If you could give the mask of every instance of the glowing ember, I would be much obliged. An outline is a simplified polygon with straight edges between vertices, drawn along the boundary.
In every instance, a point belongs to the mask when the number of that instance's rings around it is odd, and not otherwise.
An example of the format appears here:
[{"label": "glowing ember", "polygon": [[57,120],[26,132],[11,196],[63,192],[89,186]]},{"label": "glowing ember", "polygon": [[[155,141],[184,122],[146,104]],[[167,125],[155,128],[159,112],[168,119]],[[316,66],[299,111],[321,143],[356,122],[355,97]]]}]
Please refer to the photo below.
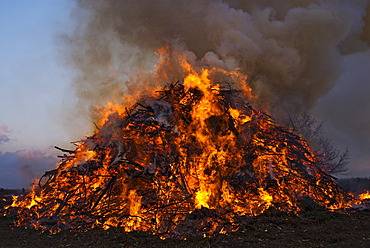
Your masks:
[{"label": "glowing ember", "polygon": [[144,98],[129,110],[109,104],[101,120],[101,126],[95,133],[76,144],[76,150],[66,152],[57,169],[47,172],[40,180],[40,184],[24,197],[16,198],[9,209],[20,215],[17,224],[56,232],[63,229],[84,229],[98,226],[106,229],[113,226],[122,227],[128,232],[135,230],[147,231],[165,237],[183,238],[194,235],[209,236],[218,233],[226,233],[237,230],[245,218],[263,213],[270,207],[294,213],[300,211],[300,201],[306,196],[329,208],[340,208],[345,195],[335,182],[325,171],[323,162],[298,135],[275,124],[271,117],[250,107],[245,100],[247,95],[223,87],[223,85],[211,83],[208,69],[197,73],[185,62],[184,67],[188,73],[182,84],[178,83],[167,86],[155,97]]}]

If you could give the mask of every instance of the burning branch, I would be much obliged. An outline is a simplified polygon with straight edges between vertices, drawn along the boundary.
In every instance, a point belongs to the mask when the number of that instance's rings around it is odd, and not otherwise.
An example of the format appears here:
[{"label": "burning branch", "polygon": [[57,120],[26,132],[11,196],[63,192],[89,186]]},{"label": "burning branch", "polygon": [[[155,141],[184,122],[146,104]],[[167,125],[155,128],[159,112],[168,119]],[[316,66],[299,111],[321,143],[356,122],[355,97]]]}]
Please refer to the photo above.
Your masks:
[{"label": "burning branch", "polygon": [[183,83],[170,84],[162,90],[157,98],[145,98],[125,114],[113,113],[93,135],[81,141],[74,151],[55,147],[65,153],[57,169],[45,173],[37,187],[28,195],[15,200],[9,210],[19,214],[18,224],[56,232],[62,229],[92,228],[96,226],[107,228],[114,226],[123,227],[125,231],[142,230],[168,237],[182,238],[198,234],[210,235],[234,231],[250,217],[262,213],[271,207],[284,211],[297,213],[300,209],[300,201],[306,196],[329,208],[340,208],[346,195],[326,171],[324,161],[312,151],[301,137],[289,130],[275,124],[273,119],[265,113],[256,110],[243,101],[242,93],[231,89],[225,90],[218,85],[211,84],[204,75],[187,76]]}]

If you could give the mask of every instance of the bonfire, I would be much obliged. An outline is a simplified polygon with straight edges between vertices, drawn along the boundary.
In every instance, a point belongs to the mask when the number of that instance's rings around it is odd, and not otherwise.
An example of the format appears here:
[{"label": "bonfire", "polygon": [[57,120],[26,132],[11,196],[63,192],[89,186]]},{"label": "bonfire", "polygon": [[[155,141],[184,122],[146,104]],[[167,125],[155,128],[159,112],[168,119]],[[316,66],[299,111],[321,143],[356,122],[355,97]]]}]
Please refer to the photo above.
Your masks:
[{"label": "bonfire", "polygon": [[135,105],[116,111],[107,111],[93,135],[74,143],[77,148],[69,150],[56,147],[64,153],[57,168],[46,172],[27,195],[14,198],[8,212],[17,213],[17,225],[56,232],[67,229],[79,229],[120,227],[126,231],[144,231],[164,237],[184,238],[196,235],[211,236],[215,234],[232,232],[247,224],[250,218],[261,214],[270,208],[289,213],[298,213],[301,209],[302,201],[308,198],[329,209],[341,208],[346,195],[325,169],[325,159],[317,155],[300,135],[277,124],[269,115],[250,106],[246,92],[233,89],[232,84],[211,82],[207,68],[198,72],[191,70],[181,82],[171,83],[150,96],[142,97]]}]

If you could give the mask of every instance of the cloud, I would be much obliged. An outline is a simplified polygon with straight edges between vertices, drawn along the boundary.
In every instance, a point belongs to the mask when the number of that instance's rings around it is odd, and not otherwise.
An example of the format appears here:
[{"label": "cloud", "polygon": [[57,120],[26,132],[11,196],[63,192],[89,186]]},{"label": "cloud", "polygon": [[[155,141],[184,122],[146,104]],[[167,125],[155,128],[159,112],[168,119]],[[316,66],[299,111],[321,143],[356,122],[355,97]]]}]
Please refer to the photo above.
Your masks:
[{"label": "cloud", "polygon": [[57,161],[57,159],[53,156],[48,155],[40,151],[28,149],[20,150],[19,151],[13,152],[0,153],[0,187],[5,188],[28,188],[31,184],[33,180],[41,177],[45,171],[50,170],[54,168]]},{"label": "cloud", "polygon": [[10,139],[7,134],[4,133],[8,133],[10,132],[8,127],[5,125],[0,125],[0,144],[2,144],[10,141]]},{"label": "cloud", "polygon": [[4,134],[0,134],[0,144],[6,143],[6,142],[10,141],[9,137],[8,136]]},{"label": "cloud", "polygon": [[9,133],[10,132],[8,126],[4,125],[0,125],[0,131]]}]

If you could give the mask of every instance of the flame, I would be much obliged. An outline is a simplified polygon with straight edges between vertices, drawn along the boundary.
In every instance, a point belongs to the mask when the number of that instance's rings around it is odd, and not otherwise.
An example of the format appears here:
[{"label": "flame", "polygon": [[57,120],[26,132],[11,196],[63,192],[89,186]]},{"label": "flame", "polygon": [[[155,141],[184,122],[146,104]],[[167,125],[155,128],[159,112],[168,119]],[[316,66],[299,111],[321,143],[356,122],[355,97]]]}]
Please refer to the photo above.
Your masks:
[{"label": "flame", "polygon": [[252,120],[250,116],[241,114],[237,109],[230,108],[229,111],[230,114],[234,119],[239,121],[241,125],[242,124],[248,122]]},{"label": "flame", "polygon": [[363,193],[358,196],[359,201],[360,200],[363,200],[370,199],[370,191],[367,191]]},{"label": "flame", "polygon": [[114,113],[120,115],[122,115],[126,113],[127,109],[123,106],[119,104],[112,102],[107,102],[105,108],[99,110],[100,114],[100,119],[98,123],[98,126],[103,126],[108,120],[109,116],[110,116]]},{"label": "flame", "polygon": [[[100,109],[101,117],[98,123],[99,129],[92,135],[75,144],[76,150],[63,157],[57,169],[46,173],[28,195],[24,197],[14,197],[11,207],[19,208],[19,225],[33,223],[32,227],[58,232],[59,226],[50,227],[45,221],[45,217],[58,216],[59,222],[70,228],[77,228],[98,226],[105,229],[120,226],[127,232],[138,230],[158,234],[162,237],[175,237],[186,238],[188,225],[206,237],[219,233],[226,233],[237,230],[239,217],[245,215],[255,216],[274,206],[282,211],[299,212],[302,197],[310,197],[319,203],[333,209],[343,206],[345,195],[324,170],[320,159],[300,136],[275,124],[272,118],[248,105],[242,100],[253,98],[252,90],[246,83],[247,76],[236,70],[232,72],[214,68],[194,68],[182,54],[172,54],[168,46],[157,51],[161,58],[157,66],[156,76],[165,79],[171,79],[165,68],[172,67],[175,60],[184,76],[182,84],[172,84],[146,98],[134,106],[128,107],[112,102],[107,103],[106,108]],[[239,84],[240,88],[237,93],[213,82],[214,78],[221,74]],[[238,94],[230,98],[227,94]]]},{"label": "flame", "polygon": [[264,202],[266,205],[268,207],[272,205],[273,197],[266,191],[262,188],[258,188],[258,189],[262,202]]}]

